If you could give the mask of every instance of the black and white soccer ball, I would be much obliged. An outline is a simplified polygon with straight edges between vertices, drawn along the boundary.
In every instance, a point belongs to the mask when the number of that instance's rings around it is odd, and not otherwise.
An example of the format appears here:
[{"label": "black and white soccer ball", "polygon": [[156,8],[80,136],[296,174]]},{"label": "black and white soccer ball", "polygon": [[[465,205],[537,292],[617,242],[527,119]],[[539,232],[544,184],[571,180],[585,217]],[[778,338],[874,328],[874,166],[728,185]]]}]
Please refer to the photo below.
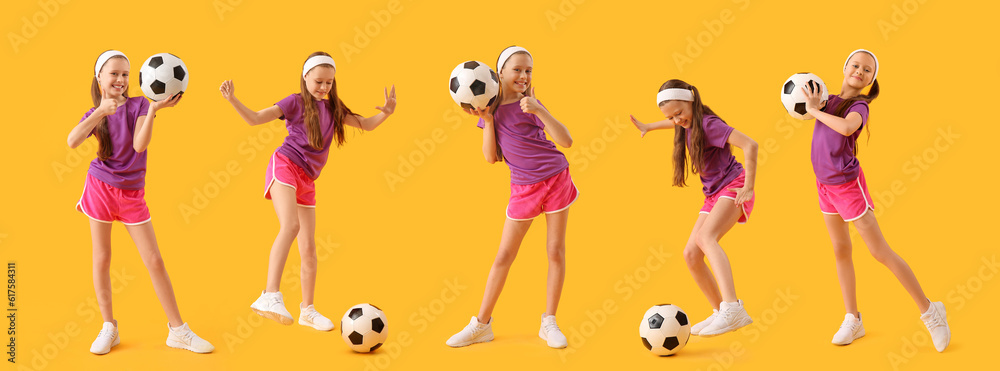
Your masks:
[{"label": "black and white soccer ball", "polygon": [[812,115],[807,113],[806,108],[806,100],[805,95],[801,90],[802,87],[815,89],[817,83],[821,92],[821,99],[820,108],[827,101],[828,93],[826,86],[823,82],[817,75],[810,73],[796,73],[787,79],[782,88],[781,95],[781,102],[789,114],[793,117],[798,119],[807,120],[813,119]]},{"label": "black and white soccer ball", "polygon": [[189,75],[187,67],[181,59],[174,55],[169,53],[159,53],[148,58],[142,65],[139,72],[139,80],[140,88],[146,96],[154,101],[158,101],[168,99],[175,94],[183,92],[187,89]]},{"label": "black and white soccer ball", "polygon": [[687,343],[690,337],[690,324],[686,314],[679,306],[668,304],[654,305],[644,315],[639,327],[639,333],[644,346],[652,353],[661,356],[673,355],[682,349]]},{"label": "black and white soccer ball", "polygon": [[386,318],[383,312],[377,307],[367,303],[354,305],[346,312],[342,319],[340,328],[342,337],[347,344],[353,351],[361,353],[366,353],[374,351],[383,345],[387,338],[388,331]]},{"label": "black and white soccer ball", "polygon": [[468,61],[458,65],[451,73],[449,89],[452,99],[464,109],[479,109],[486,108],[494,102],[499,92],[499,82],[498,75],[484,63],[476,61]]}]

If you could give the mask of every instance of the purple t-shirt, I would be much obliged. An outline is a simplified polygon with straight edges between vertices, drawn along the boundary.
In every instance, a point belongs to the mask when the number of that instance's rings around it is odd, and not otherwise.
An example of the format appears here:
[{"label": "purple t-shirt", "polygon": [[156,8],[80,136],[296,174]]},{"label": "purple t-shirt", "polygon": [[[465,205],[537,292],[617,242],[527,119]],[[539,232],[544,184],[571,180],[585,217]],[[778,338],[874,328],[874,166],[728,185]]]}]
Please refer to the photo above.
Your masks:
[{"label": "purple t-shirt", "polygon": [[[814,172],[819,182],[828,185],[838,185],[852,181],[860,175],[860,164],[855,155],[855,149],[856,141],[869,116],[868,102],[862,100],[852,103],[844,115],[854,111],[861,115],[862,123],[855,132],[848,136],[843,136],[817,119],[815,125],[811,148],[811,158]],[[844,100],[836,95],[829,95],[827,104],[823,111],[832,114],[836,111]]]},{"label": "purple t-shirt", "polygon": [[332,114],[328,108],[326,99],[315,102],[319,116],[320,130],[324,145],[322,149],[315,149],[309,144],[307,127],[304,120],[303,100],[300,94],[295,93],[274,104],[282,110],[288,134],[278,151],[304,170],[308,176],[314,180],[318,178],[327,161],[334,134],[334,125]]},{"label": "purple t-shirt", "polygon": [[[147,157],[147,151],[137,153],[134,149],[133,140],[138,117],[147,115],[149,103],[145,97],[129,97],[123,106],[118,107],[115,113],[106,117],[112,146],[112,155],[107,159],[102,161],[97,157],[91,162],[88,173],[103,182],[119,189],[134,190],[144,189]],[[80,119],[81,123],[96,110],[92,108]],[[88,136],[96,133],[96,127]]]},{"label": "purple t-shirt", "polygon": [[[537,183],[556,175],[570,166],[563,153],[559,151],[554,143],[547,139],[544,130],[544,123],[534,114],[525,113],[521,110],[519,101],[499,106],[494,118],[494,125],[498,141],[506,162],[511,172],[511,184],[526,185]],[[485,122],[480,118],[477,127],[484,128]]]},{"label": "purple t-shirt", "polygon": [[[702,127],[705,133],[706,144],[703,151],[704,165],[699,174],[703,187],[703,193],[708,197],[720,191],[728,184],[737,178],[743,172],[743,167],[735,158],[728,143],[728,138],[734,129],[716,115],[704,115],[702,122]],[[691,143],[690,130],[686,130],[686,139],[689,151]]]}]

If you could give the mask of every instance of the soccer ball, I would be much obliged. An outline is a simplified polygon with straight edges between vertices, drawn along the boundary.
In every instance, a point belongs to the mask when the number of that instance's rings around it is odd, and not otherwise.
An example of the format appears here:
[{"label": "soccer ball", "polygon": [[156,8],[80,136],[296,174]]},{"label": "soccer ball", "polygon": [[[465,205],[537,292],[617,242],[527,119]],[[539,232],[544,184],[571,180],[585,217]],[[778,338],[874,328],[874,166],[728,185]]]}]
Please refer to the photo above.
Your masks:
[{"label": "soccer ball", "polygon": [[[820,78],[814,74],[810,73],[797,73],[788,78],[782,87],[781,98],[781,102],[789,114],[793,117],[798,119],[807,120],[813,119],[812,115],[808,114],[806,110],[806,100],[805,95],[801,90],[801,88],[811,89],[810,83],[818,84],[821,91],[821,108],[827,100],[828,94],[826,86]],[[815,89],[815,84],[811,87]]]},{"label": "soccer ball", "polygon": [[181,59],[174,55],[169,53],[159,53],[148,58],[142,65],[139,72],[139,84],[141,89],[146,96],[154,101],[158,101],[168,99],[175,94],[186,91],[188,83],[188,69]]},{"label": "soccer ball", "polygon": [[485,108],[492,104],[498,95],[499,87],[498,75],[484,63],[476,61],[468,61],[458,65],[451,73],[449,90],[453,100],[465,109],[480,109]]},{"label": "soccer ball", "polygon": [[664,304],[654,306],[645,313],[639,327],[639,331],[643,344],[651,353],[661,356],[673,355],[682,349],[687,343],[690,337],[690,325],[686,313],[676,305]]},{"label": "soccer ball", "polygon": [[341,333],[342,337],[347,344],[353,351],[361,353],[367,353],[377,349],[385,342],[388,333],[386,317],[380,309],[370,304],[365,303],[353,306],[346,312],[341,321]]}]

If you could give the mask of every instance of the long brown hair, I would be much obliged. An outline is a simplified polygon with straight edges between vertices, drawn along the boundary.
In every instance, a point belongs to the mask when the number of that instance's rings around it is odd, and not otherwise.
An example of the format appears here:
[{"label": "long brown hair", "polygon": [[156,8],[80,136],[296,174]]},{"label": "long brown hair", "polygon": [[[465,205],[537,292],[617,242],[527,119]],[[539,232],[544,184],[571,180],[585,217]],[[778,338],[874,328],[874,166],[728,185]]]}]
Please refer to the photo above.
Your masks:
[{"label": "long brown hair", "polygon": [[[323,141],[320,125],[319,113],[315,105],[315,98],[309,93],[304,76],[300,80],[301,95],[303,102],[303,118],[306,126],[309,143],[312,148],[319,150],[324,148],[325,144]],[[339,148],[345,141],[344,118],[348,115],[355,115],[344,103],[339,97],[337,91],[337,82],[335,77],[331,89],[328,93],[327,102],[328,111],[333,114],[335,140]],[[327,53],[319,51],[311,54],[307,59],[318,55],[331,56]]]},{"label": "long brown hair", "polygon": [[[493,115],[494,123],[496,123],[496,113],[504,97],[502,83],[500,85],[497,96],[489,108],[490,114]],[[499,137],[496,133],[497,125],[494,124],[494,130],[496,145],[496,153],[498,161],[504,162],[503,153],[499,143]],[[530,56],[530,54],[524,51],[517,51],[510,56],[507,60],[515,55],[522,54]],[[498,77],[506,62],[505,60],[503,65],[498,66]],[[526,92],[529,92],[531,88],[531,81],[526,86]]]},{"label": "long brown hair", "polygon": [[[702,172],[704,165],[705,133],[702,124],[704,115],[715,115],[714,111],[702,102],[699,91],[696,87],[678,79],[672,79],[661,85],[659,92],[671,88],[689,89],[693,93],[692,116],[690,123],[690,129],[686,129],[680,126],[675,126],[674,150],[673,155],[674,171],[673,186],[686,187],[687,169],[687,151],[686,134],[687,130],[691,130],[691,146],[690,150],[691,166],[691,171],[696,174]],[[666,101],[660,103],[661,107]]]},{"label": "long brown hair", "polygon": [[[97,156],[100,161],[104,161],[111,157],[113,151],[107,117],[104,117],[95,128],[94,131],[98,141],[98,147]],[[101,87],[96,75],[92,80],[91,92],[92,100],[95,109],[100,106],[102,98]],[[129,98],[127,85],[123,92],[123,97]],[[128,60],[124,56],[116,55],[107,60],[118,58]],[[103,65],[99,68],[103,71]]]},{"label": "long brown hair", "polygon": [[[873,81],[868,94],[861,94],[843,100],[838,107],[834,110],[834,115],[840,117],[846,117],[847,111],[853,103],[862,100],[870,104],[874,99],[878,97],[880,90],[877,79]],[[866,139],[870,139],[870,126],[865,124],[866,135]],[[855,138],[854,155],[856,156],[858,152],[857,138]]]}]

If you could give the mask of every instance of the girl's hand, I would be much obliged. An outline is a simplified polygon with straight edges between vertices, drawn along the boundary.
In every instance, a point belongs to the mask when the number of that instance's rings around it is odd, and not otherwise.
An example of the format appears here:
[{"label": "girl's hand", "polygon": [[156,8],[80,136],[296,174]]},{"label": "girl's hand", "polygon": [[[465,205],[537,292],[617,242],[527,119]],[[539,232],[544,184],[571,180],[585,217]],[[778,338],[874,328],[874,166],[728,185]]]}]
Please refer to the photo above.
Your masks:
[{"label": "girl's hand", "polygon": [[811,81],[809,83],[801,88],[806,97],[806,106],[807,112],[811,110],[821,110],[823,107],[820,102],[826,97],[821,97],[821,90],[818,84],[816,84]]},{"label": "girl's hand", "polygon": [[545,109],[539,103],[534,93],[534,87],[532,87],[527,93],[520,101],[520,106],[523,112],[537,115]]},{"label": "girl's hand", "polygon": [[488,106],[481,109],[462,109],[467,113],[478,117],[482,119],[488,123],[493,123],[493,117],[490,111],[490,107]]},{"label": "girl's hand", "polygon": [[225,80],[220,87],[220,91],[222,95],[227,101],[231,101],[234,97],[234,86],[232,80]]},{"label": "girl's hand", "polygon": [[157,111],[163,108],[168,108],[173,107],[178,104],[181,99],[183,92],[179,92],[168,99],[159,101],[155,101],[150,103],[150,111]]},{"label": "girl's hand", "polygon": [[101,101],[99,106],[95,109],[94,113],[106,117],[114,114],[119,106],[118,102],[113,98],[103,97]]},{"label": "girl's hand", "polygon": [[746,201],[753,199],[754,192],[753,188],[746,186],[739,188],[733,188],[727,189],[736,193],[735,199],[734,201],[738,207]]},{"label": "girl's hand", "polygon": [[630,117],[631,121],[640,132],[640,137],[642,138],[649,131],[648,126],[649,125],[644,124],[637,120],[634,116],[630,115]]},{"label": "girl's hand", "polygon": [[395,112],[396,100],[395,88],[393,84],[391,91],[384,88],[385,102],[383,106],[378,106],[375,108],[381,111],[387,116]]}]

